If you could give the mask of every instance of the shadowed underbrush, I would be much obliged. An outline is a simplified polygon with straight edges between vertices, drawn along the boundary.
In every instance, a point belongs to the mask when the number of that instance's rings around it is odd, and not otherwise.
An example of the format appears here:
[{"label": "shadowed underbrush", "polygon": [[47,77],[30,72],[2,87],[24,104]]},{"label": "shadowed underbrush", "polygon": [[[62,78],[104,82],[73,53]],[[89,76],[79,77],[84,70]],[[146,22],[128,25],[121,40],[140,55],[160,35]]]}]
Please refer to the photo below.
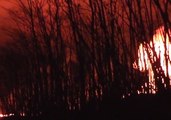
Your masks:
[{"label": "shadowed underbrush", "polygon": [[121,100],[117,102],[113,102],[109,99],[105,99],[99,103],[99,107],[94,104],[88,104],[82,110],[78,111],[61,111],[54,108],[53,109],[49,109],[40,116],[32,118],[30,117],[21,117],[23,118],[17,117],[5,118],[2,120],[91,120],[89,119],[96,120],[146,120],[166,120],[171,118],[170,113],[171,115],[171,102],[170,104],[171,98],[171,94],[159,95],[158,94],[154,95],[147,95],[141,94],[143,95],[135,95]]}]

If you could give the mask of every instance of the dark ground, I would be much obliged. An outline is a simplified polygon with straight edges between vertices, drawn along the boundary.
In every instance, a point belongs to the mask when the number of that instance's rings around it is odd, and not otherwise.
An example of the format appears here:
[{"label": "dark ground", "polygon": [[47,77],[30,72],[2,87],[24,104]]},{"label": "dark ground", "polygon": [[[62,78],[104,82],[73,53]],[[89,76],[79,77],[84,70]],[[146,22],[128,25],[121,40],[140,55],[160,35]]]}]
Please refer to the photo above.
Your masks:
[{"label": "dark ground", "polygon": [[67,113],[62,113],[62,112],[59,114],[54,112],[45,114],[39,117],[35,118],[24,118],[14,117],[1,119],[4,120],[171,120],[171,95],[135,95],[137,96],[132,96],[128,98],[121,101],[115,102],[115,103],[110,100],[105,100],[101,103],[99,108],[98,109],[91,106],[87,106],[84,110],[78,112],[78,111]]}]

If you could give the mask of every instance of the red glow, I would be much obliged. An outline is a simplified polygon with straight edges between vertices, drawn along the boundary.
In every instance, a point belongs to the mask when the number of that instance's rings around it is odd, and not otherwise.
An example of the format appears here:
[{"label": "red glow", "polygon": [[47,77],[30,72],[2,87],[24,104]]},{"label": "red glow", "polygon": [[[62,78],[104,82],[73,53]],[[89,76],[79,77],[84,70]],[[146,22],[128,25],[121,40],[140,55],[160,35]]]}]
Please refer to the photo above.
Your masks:
[{"label": "red glow", "polygon": [[[161,27],[157,29],[155,34],[153,36],[153,40],[147,45],[151,47],[151,48],[149,49],[148,49],[154,59],[153,58],[154,62],[156,60],[156,56],[155,56],[153,51],[151,49],[153,47],[158,59],[159,57],[160,59],[160,64],[166,76],[168,71],[168,73],[170,78],[171,78],[171,71],[169,71],[171,68],[171,61],[170,63],[171,57],[171,42],[169,41],[169,37],[167,33],[165,38],[164,35],[164,27]],[[133,67],[136,69],[138,69],[143,72],[146,71],[148,71],[149,77],[149,86],[151,87],[150,92],[154,94],[156,93],[156,89],[154,75],[154,71],[152,70],[152,66],[148,55],[147,52],[147,50],[143,44],[141,44],[139,45],[138,54],[138,63],[134,62]],[[143,87],[141,92],[139,90],[138,93],[139,93],[143,92]],[[168,56],[168,59],[170,60],[165,60],[167,59],[166,56]],[[168,64],[168,68],[167,69],[166,64]],[[165,56],[165,51],[167,55]],[[164,83],[164,81],[161,82]],[[165,47],[166,44],[166,49]]]},{"label": "red glow", "polygon": [[12,113],[8,114],[0,114],[0,118],[8,117],[13,116],[15,115]]}]

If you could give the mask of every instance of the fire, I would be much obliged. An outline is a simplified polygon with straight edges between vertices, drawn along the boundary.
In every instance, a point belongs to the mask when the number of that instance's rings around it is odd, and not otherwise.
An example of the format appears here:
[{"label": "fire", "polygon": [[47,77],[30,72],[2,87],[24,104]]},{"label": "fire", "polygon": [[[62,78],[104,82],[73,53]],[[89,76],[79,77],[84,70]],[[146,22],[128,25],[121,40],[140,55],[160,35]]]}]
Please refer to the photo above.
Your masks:
[{"label": "fire", "polygon": [[8,114],[0,114],[0,118],[2,118],[14,116],[14,114],[12,113]]},{"label": "fire", "polygon": [[[154,72],[152,69],[152,63],[156,61],[158,58],[160,61],[160,65],[162,69],[164,72],[165,76],[169,75],[168,76],[170,79],[171,77],[171,43],[169,40],[170,36],[170,30],[168,35],[165,31],[164,33],[164,27],[161,27],[156,30],[154,35],[153,36],[152,40],[148,43],[142,43],[139,45],[138,52],[138,61],[136,62],[134,62],[133,66],[135,69],[139,69],[141,72],[148,71],[149,81],[149,91],[154,94],[156,93],[156,89],[154,76]],[[165,86],[166,84],[165,85],[163,80],[162,82]],[[142,90],[143,92],[143,87]],[[150,57],[149,55],[150,53]]]}]

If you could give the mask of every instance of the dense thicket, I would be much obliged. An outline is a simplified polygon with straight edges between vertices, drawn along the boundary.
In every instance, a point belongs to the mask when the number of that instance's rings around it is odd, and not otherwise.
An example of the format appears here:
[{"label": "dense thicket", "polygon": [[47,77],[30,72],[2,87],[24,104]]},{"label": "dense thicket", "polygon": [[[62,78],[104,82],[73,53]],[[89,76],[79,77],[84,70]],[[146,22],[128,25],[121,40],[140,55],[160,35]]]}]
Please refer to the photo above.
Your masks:
[{"label": "dense thicket", "polygon": [[[137,94],[139,90],[149,94],[153,92],[148,79],[148,71],[141,72],[137,69],[133,69],[133,63],[138,61],[138,47],[141,43],[148,51],[149,47],[149,40],[151,40],[156,28],[163,25],[166,33],[168,33],[171,24],[169,11],[170,9],[170,4],[169,0],[160,1],[156,0],[78,0],[25,0],[25,2],[18,0],[17,3],[18,9],[9,11],[17,27],[9,33],[14,40],[7,54],[2,55],[6,61],[0,62],[3,66],[5,70],[11,77],[8,76],[9,93],[2,97],[2,103],[7,106],[5,111],[9,112],[25,113],[29,115],[37,115],[49,108],[55,108],[59,110],[78,110],[82,109],[88,104],[92,102],[97,103],[105,99],[114,100],[129,96],[131,94]],[[156,92],[160,91],[161,85],[166,84],[164,89],[168,90],[170,86],[170,80],[168,74],[163,74],[159,60],[159,57],[151,57],[151,53],[147,52],[152,64],[155,75]],[[160,82],[164,75],[164,83]],[[155,54],[154,46],[151,46],[152,49]]]}]

